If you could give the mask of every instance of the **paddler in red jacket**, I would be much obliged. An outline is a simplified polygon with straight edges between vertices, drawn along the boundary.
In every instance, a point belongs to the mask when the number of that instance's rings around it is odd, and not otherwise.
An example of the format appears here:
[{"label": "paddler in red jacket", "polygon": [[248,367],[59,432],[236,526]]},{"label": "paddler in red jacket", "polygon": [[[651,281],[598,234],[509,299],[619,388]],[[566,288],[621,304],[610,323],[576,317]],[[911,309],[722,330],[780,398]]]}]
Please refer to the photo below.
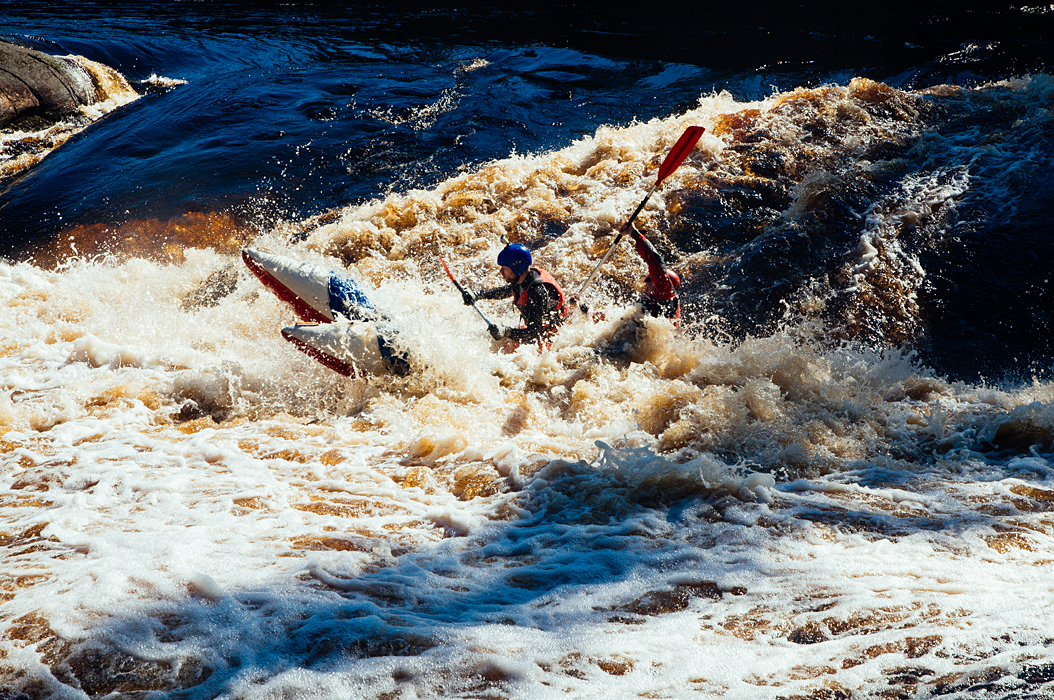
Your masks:
[{"label": "paddler in red jacket", "polygon": [[630,234],[635,243],[635,249],[648,266],[648,274],[645,279],[645,287],[641,302],[642,310],[648,315],[673,319],[675,325],[678,325],[680,318],[680,308],[678,293],[681,282],[679,276],[674,272],[666,270],[662,258],[651,243],[635,227],[632,222],[623,227],[622,232]]},{"label": "paddler in red jacket", "polygon": [[489,330],[495,340],[508,339],[518,343],[539,342],[550,340],[565,317],[568,309],[563,290],[553,277],[545,270],[532,266],[531,252],[521,244],[506,245],[497,258],[501,275],[507,284],[475,294],[469,290],[462,291],[465,305],[471,305],[478,299],[497,299],[511,297],[522,319],[522,325],[516,329],[492,323]]}]

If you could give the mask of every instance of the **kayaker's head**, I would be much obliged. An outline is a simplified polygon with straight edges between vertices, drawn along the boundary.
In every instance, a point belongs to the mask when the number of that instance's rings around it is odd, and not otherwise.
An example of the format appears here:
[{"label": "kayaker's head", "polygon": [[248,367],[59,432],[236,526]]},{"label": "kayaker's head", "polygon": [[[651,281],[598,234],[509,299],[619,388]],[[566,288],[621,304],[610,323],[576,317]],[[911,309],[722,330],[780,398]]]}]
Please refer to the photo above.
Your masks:
[{"label": "kayaker's head", "polygon": [[[644,294],[649,297],[655,297],[656,288],[650,275],[645,277],[645,285]],[[678,274],[672,271],[667,271],[666,273],[675,292],[679,291],[681,284],[681,280]]]},{"label": "kayaker's head", "polygon": [[532,257],[530,252],[523,244],[508,244],[498,255],[497,260],[503,279],[509,283],[513,283],[528,271],[532,262]]}]

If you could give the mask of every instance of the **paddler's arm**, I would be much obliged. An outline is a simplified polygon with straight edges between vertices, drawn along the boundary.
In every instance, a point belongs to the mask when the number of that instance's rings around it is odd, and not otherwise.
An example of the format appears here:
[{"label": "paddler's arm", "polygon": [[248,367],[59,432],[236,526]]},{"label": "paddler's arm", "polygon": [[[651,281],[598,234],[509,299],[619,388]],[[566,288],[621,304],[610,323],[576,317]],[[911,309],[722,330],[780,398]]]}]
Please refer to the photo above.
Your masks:
[{"label": "paddler's arm", "polygon": [[513,296],[514,292],[514,286],[510,284],[478,292],[479,293],[468,292],[463,295],[466,305],[470,304],[474,301],[480,299],[499,299]]},{"label": "paddler's arm", "polygon": [[655,288],[655,298],[663,300],[671,299],[676,295],[676,291],[673,287],[667,275],[662,257],[647,238],[635,228],[632,222],[627,229],[634,241],[636,251],[647,264],[650,277]]}]

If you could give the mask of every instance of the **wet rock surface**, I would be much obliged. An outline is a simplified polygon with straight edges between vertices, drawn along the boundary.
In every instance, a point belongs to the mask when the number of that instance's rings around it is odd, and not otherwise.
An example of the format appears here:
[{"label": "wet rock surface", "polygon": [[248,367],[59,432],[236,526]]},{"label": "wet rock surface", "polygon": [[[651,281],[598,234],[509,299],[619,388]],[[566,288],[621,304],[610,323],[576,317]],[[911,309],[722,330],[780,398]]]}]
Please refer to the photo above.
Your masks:
[{"label": "wet rock surface", "polygon": [[24,117],[38,116],[50,119],[60,118],[74,112],[81,106],[93,104],[98,98],[98,92],[90,74],[73,58],[51,55],[12,43],[0,41],[0,126],[4,126]]}]

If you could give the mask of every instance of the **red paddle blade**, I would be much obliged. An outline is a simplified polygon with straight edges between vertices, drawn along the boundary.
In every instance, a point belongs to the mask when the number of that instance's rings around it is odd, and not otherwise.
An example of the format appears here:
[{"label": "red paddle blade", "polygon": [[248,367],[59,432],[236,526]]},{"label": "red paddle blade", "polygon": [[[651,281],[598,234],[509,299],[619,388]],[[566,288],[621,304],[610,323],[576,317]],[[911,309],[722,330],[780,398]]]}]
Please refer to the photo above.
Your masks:
[{"label": "red paddle blade", "polygon": [[441,255],[437,255],[440,261],[448,276],[460,293],[465,291],[453,274],[448,266],[446,262]]},{"label": "red paddle blade", "polygon": [[660,183],[674,171],[679,166],[694,147],[706,129],[700,126],[689,126],[671,149],[659,169],[656,184]]},{"label": "red paddle blade", "polygon": [[441,255],[437,255],[444,269],[449,277],[456,283],[456,280],[450,269],[445,261]]}]

